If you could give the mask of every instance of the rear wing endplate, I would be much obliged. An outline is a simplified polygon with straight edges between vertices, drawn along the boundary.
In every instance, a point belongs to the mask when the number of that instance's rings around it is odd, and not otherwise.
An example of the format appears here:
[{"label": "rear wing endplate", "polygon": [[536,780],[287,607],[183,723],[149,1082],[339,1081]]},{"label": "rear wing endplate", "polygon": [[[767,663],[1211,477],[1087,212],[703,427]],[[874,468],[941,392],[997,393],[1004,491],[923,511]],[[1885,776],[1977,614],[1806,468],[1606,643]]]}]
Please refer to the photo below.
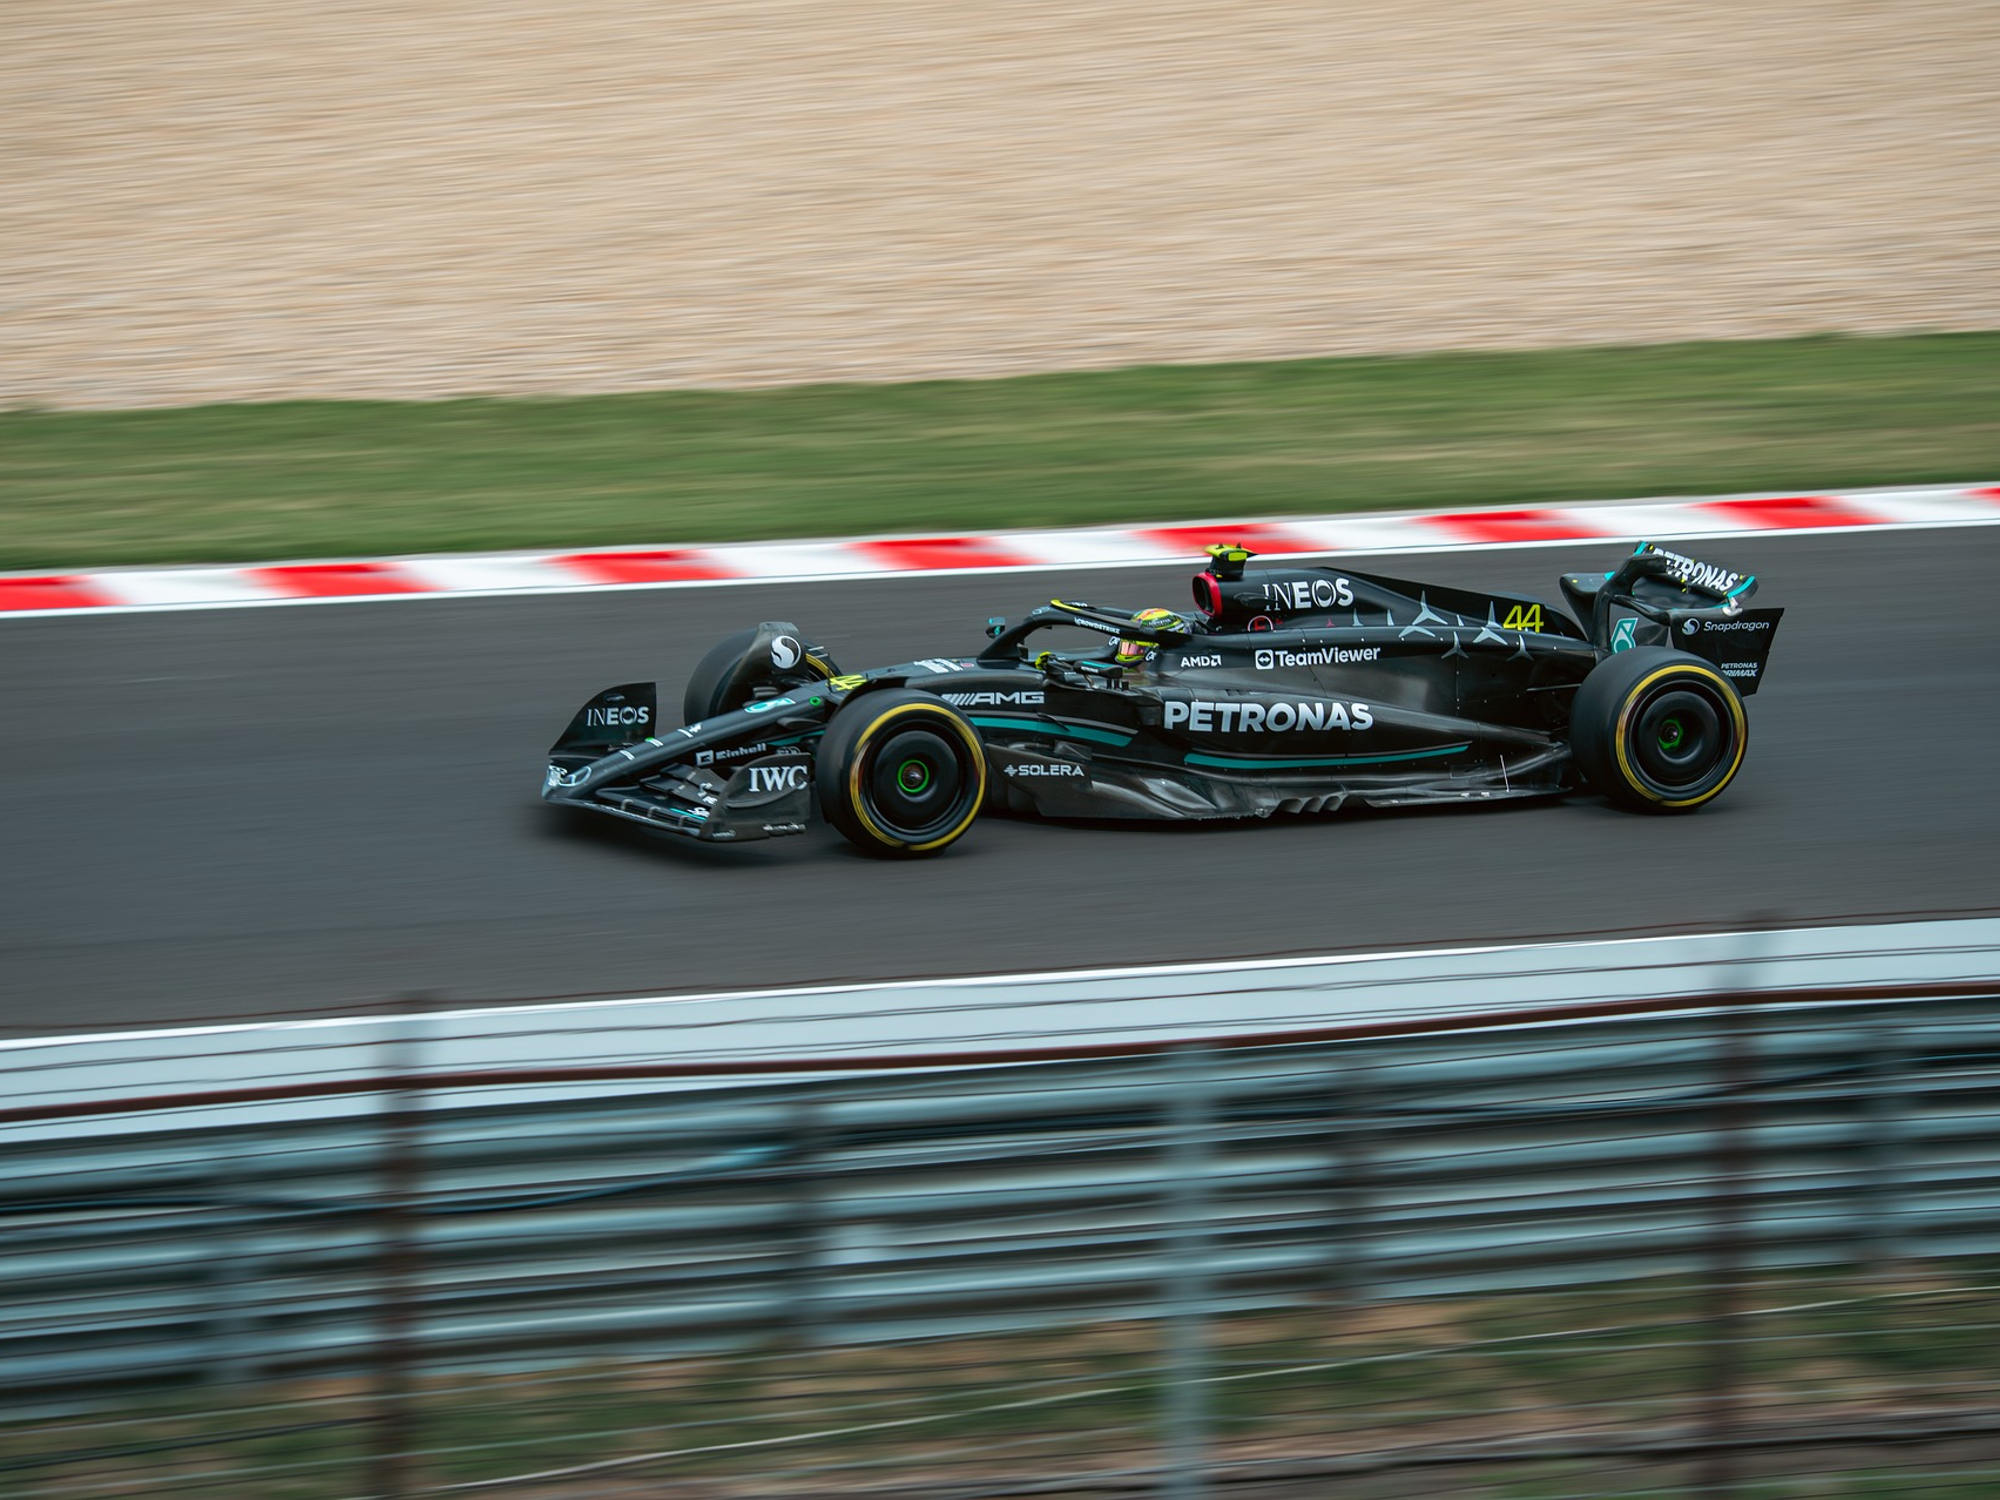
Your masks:
[{"label": "rear wing endplate", "polygon": [[1721,619],[1713,612],[1687,612],[1679,615],[1669,635],[1675,645],[1707,660],[1729,678],[1742,696],[1754,693],[1761,681],[1783,611],[1782,607],[1739,611]]}]

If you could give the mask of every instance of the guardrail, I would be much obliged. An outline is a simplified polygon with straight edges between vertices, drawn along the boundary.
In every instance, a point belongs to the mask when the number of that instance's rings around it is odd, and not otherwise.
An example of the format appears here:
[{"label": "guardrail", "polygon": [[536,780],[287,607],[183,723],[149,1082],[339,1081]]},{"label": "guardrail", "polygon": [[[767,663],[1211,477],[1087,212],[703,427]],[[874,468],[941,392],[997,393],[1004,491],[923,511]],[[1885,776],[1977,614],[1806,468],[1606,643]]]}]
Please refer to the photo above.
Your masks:
[{"label": "guardrail", "polygon": [[[0,1114],[0,1461],[53,1495],[101,1493],[137,1463],[151,1492],[336,1495],[498,1489],[571,1494],[672,1474],[681,1494],[1077,1491],[1473,1466],[1517,1484],[1693,1483],[1717,1494],[1779,1464],[1862,1472],[1881,1443],[1934,1467],[1992,1475],[2000,1393],[1989,1355],[2000,1224],[2000,986],[1984,982],[1582,1002],[1504,1016],[1433,1015],[1290,1031],[809,1059],[761,1057],[434,1072],[416,1027],[390,1028],[375,1072],[118,1099],[69,1088]],[[333,1097],[368,1112],[294,1113],[279,1107]]]},{"label": "guardrail", "polygon": [[[633,1085],[824,1073],[850,1059],[861,1065],[948,1066],[956,1059],[1027,1060],[1091,1050],[1114,1056],[1145,1044],[1318,1034],[1331,1039],[1522,1014],[1533,1009],[1594,1007],[1603,1013],[1701,1002],[1719,990],[1835,993],[1857,986],[1933,988],[2000,982],[2000,914],[1871,923],[1836,927],[1555,941],[1518,945],[683,995],[578,998],[494,1007],[394,1004],[387,1013],[0,1041],[0,1121],[21,1134],[101,1133],[367,1115],[386,1046],[420,1043],[427,1072],[467,1078],[485,1104],[544,1101],[557,1084],[505,1085],[505,1077],[562,1069],[568,1096],[614,1096]],[[170,1105],[198,1079],[205,1100],[197,1114],[179,1120]]]}]

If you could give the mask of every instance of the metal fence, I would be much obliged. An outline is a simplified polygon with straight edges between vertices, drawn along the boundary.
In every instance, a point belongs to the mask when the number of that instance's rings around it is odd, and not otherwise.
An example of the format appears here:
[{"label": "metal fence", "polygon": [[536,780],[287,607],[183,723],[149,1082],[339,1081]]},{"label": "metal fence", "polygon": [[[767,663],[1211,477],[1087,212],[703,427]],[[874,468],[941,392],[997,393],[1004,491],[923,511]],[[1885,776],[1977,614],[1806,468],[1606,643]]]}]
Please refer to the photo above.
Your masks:
[{"label": "metal fence", "polygon": [[[436,1078],[415,1029],[384,1054],[369,1116],[199,1119],[200,1095],[121,1114],[116,1100],[11,1109],[0,1121],[0,1492],[42,1495],[1009,1495],[1983,1494],[2000,1484],[2000,988],[1961,986],[1924,996],[1870,992],[1548,1012],[1532,1019],[1135,1046],[1117,1054],[866,1066],[774,1082],[706,1067],[700,1089],[666,1063],[590,1097],[574,1069]],[[122,1130],[51,1131],[85,1115]]]}]

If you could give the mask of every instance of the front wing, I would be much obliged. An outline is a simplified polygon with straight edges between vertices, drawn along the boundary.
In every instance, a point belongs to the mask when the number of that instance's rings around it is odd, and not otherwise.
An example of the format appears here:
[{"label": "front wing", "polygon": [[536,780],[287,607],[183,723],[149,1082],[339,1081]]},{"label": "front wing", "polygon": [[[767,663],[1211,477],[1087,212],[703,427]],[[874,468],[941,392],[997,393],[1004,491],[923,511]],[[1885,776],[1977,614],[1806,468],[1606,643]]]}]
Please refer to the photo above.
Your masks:
[{"label": "front wing", "polygon": [[565,739],[552,751],[541,796],[545,802],[597,811],[706,842],[743,842],[804,832],[811,813],[812,749],[837,703],[837,694],[803,692],[759,701],[696,724],[598,753],[603,747]]}]

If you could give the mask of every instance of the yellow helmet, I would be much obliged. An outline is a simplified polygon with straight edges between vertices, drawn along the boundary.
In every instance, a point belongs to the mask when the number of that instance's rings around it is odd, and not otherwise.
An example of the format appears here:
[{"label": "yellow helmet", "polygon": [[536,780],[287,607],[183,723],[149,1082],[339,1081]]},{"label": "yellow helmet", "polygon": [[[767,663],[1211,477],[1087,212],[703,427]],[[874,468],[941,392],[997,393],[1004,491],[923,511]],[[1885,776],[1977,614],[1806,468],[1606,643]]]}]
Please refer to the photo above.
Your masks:
[{"label": "yellow helmet", "polygon": [[[1185,632],[1189,629],[1187,622],[1175,612],[1162,608],[1148,608],[1137,612],[1133,617],[1134,625],[1141,627],[1154,626],[1164,631]],[[1114,653],[1114,663],[1127,666],[1142,662],[1157,642],[1140,635],[1119,638]]]}]

